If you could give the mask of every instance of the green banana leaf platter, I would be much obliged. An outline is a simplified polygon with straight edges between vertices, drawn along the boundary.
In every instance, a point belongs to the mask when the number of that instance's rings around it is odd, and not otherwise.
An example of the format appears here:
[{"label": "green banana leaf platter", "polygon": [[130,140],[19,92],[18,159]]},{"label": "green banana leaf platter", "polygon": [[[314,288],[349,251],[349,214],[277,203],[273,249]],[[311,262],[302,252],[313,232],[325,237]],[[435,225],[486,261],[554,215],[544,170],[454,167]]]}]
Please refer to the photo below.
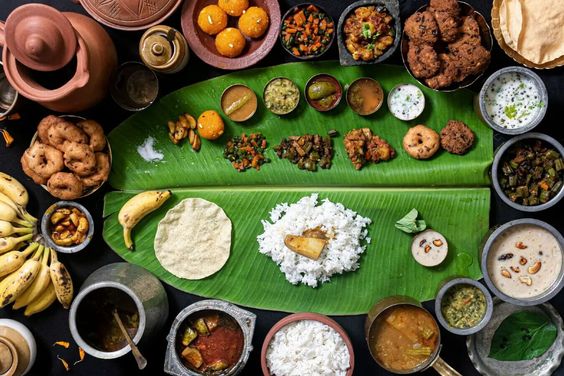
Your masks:
[{"label": "green banana leaf platter", "polygon": [[[488,230],[490,201],[488,169],[493,157],[492,132],[473,112],[473,93],[465,90],[449,93],[439,93],[424,89],[427,109],[417,121],[407,123],[395,119],[384,106],[374,116],[360,117],[347,107],[344,99],[338,108],[328,113],[318,113],[303,100],[297,110],[287,117],[278,117],[268,112],[260,101],[258,113],[248,123],[234,123],[225,118],[227,134],[214,143],[203,140],[201,152],[195,153],[188,144],[173,145],[168,138],[166,123],[186,112],[196,116],[207,108],[220,111],[219,102],[222,91],[231,84],[244,83],[255,91],[260,99],[265,84],[274,76],[290,77],[302,90],[308,78],[318,73],[333,74],[344,86],[359,77],[368,76],[379,80],[387,94],[396,84],[414,81],[402,67],[382,65],[343,68],[335,62],[295,63],[234,73],[186,87],[163,98],[150,108],[129,118],[108,135],[113,151],[113,162],[110,184],[120,191],[107,193],[104,204],[104,239],[115,252],[127,261],[144,267],[165,282],[183,291],[201,296],[221,299],[245,306],[289,312],[308,311],[334,315],[365,314],[377,299],[391,295],[408,295],[422,301],[432,299],[442,281],[454,275],[481,278],[478,259],[480,242]],[[281,202],[292,203],[313,192],[345,206],[372,220],[368,230],[371,239],[356,271],[333,276],[330,281],[315,288],[290,284],[273,261],[258,252],[257,236],[263,232],[261,220],[269,220],[269,211]],[[158,223],[169,209],[185,198],[198,197],[214,202],[223,208],[233,223],[231,255],[223,269],[206,279],[194,281],[178,278],[163,269],[155,257],[153,243]],[[243,133],[262,132],[273,147],[284,137],[309,133],[325,134],[331,128],[344,135],[349,129],[368,127],[396,147],[397,157],[391,161],[366,166],[360,171],[355,170],[344,151],[342,137],[333,138],[335,155],[331,169],[314,172],[303,171],[285,160],[279,160],[270,147],[265,154],[273,161],[260,169],[238,173],[222,155],[226,138]],[[423,123],[439,131],[449,119],[461,120],[470,126],[476,135],[475,145],[465,156],[457,156],[441,151],[429,161],[412,160],[401,147],[402,137],[410,126]],[[426,268],[414,262],[410,250],[412,236],[395,228],[393,224],[413,208],[417,208],[430,227],[444,234],[449,243],[449,256],[439,267]],[[142,220],[134,230],[135,251],[128,251],[123,244],[122,229],[117,218],[119,210],[126,201],[140,190],[171,188],[174,194],[162,207]],[[155,148],[164,155],[163,161],[145,162],[136,150],[149,136],[155,138]]]}]

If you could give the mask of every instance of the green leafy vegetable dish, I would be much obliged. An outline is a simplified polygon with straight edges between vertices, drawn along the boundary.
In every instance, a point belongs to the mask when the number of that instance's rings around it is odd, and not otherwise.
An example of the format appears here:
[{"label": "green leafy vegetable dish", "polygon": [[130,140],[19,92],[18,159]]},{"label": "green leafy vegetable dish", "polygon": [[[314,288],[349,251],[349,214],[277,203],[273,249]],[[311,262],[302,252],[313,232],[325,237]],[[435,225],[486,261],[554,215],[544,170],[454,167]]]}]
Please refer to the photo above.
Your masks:
[{"label": "green leafy vegetable dish", "polygon": [[496,331],[493,337],[488,357],[501,361],[518,361],[534,359],[544,354],[553,344],[557,336],[558,330],[554,323],[544,314],[538,312],[528,311],[518,311],[507,317],[501,324]]}]

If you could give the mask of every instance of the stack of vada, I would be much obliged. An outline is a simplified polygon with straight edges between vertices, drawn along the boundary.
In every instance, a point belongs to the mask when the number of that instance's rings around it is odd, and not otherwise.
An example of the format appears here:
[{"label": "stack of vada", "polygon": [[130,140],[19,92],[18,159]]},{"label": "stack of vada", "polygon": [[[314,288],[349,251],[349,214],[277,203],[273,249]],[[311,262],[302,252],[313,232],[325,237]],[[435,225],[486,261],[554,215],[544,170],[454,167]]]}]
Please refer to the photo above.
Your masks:
[{"label": "stack of vada", "polygon": [[111,168],[110,156],[107,151],[107,143],[102,126],[94,120],[81,120],[75,124],[63,118],[50,115],[41,120],[37,129],[37,139],[24,153],[21,159],[22,169],[35,183],[47,186],[47,190],[55,197],[65,200],[73,200],[79,198],[103,184],[108,178]]},{"label": "stack of vada", "polygon": [[414,77],[424,80],[426,85],[434,89],[442,89],[464,80],[468,77],[480,74],[487,68],[490,60],[490,52],[482,46],[481,36],[479,24],[473,15],[461,15],[461,10],[457,0],[431,0],[428,8],[423,11],[416,12],[406,20],[404,30],[409,39],[409,46],[407,56],[408,65]]}]

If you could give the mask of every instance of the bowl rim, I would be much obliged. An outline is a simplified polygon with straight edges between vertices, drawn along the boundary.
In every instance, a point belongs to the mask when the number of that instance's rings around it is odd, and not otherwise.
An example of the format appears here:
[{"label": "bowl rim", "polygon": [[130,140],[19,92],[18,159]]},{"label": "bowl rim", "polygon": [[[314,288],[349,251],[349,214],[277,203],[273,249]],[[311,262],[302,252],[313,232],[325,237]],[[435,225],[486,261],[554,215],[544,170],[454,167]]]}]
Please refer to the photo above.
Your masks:
[{"label": "bowl rim", "polygon": [[[347,104],[351,109],[352,111],[361,116],[369,116],[377,112],[382,106],[384,102],[385,93],[383,88],[379,81],[371,77],[366,76],[362,76],[355,79],[349,84],[345,85],[346,92],[345,97]],[[361,113],[355,110],[350,103],[349,96],[349,92],[350,88],[362,81],[368,81],[376,83],[382,93],[382,99],[377,107],[372,111],[368,113]]]},{"label": "bowl rim", "polygon": [[[406,82],[402,82],[404,83],[399,83],[393,87],[389,91],[386,99],[386,103],[388,107],[389,112],[397,119],[403,121],[408,121],[406,122],[412,121],[418,118],[425,110],[427,104],[424,92],[416,85],[412,83]],[[391,109],[390,102],[391,94],[397,90],[400,86],[412,86],[420,92],[423,98],[423,107],[420,113],[418,113],[415,117],[407,119],[402,119],[396,116],[394,112]]]},{"label": "bowl rim", "polygon": [[[301,93],[299,87],[294,80],[284,76],[277,76],[272,78],[265,84],[263,89],[262,98],[265,103],[265,108],[273,114],[280,116],[284,116],[289,114],[293,112],[299,106],[301,99]],[[298,100],[295,105],[290,111],[282,113],[277,113],[266,107],[266,97],[265,99],[266,90],[270,84],[274,81],[280,79],[285,79],[291,82],[297,90],[298,92]]]},{"label": "bowl rim", "polygon": [[6,75],[4,70],[3,63],[0,58],[0,80],[5,80],[8,84],[8,86],[12,89],[14,93],[14,97],[13,102],[5,109],[1,109],[0,107],[0,117],[3,117],[9,115],[12,111],[13,113],[14,109],[18,103],[19,97],[19,93],[10,83]]},{"label": "bowl rim", "polygon": [[307,320],[316,321],[329,326],[339,334],[343,340],[349,353],[349,366],[346,372],[346,376],[353,376],[355,362],[354,349],[351,341],[347,333],[340,324],[328,316],[311,312],[301,312],[288,315],[277,322],[273,325],[266,335],[262,345],[260,356],[261,368],[264,376],[273,376],[267,366],[266,357],[268,348],[275,334],[287,325],[294,322]]},{"label": "bowl rim", "polygon": [[185,1],[182,7],[180,18],[181,30],[190,48],[198,58],[208,65],[225,70],[237,70],[249,67],[257,63],[267,56],[273,48],[276,43],[280,29],[281,21],[280,6],[278,0],[264,0],[267,5],[267,12],[269,16],[269,27],[265,34],[259,39],[261,42],[260,46],[250,54],[231,58],[219,55],[212,52],[203,44],[195,31],[198,26],[194,22],[193,16],[200,1],[195,0],[191,1]]},{"label": "bowl rim", "polygon": [[[86,248],[92,240],[94,233],[94,226],[95,226],[93,218],[90,212],[82,205],[73,201],[61,200],[63,201],[58,201],[51,205],[44,213],[41,219],[41,231],[44,240],[50,248],[52,248],[58,252],[69,254],[77,253]],[[76,208],[82,212],[87,218],[89,225],[89,229],[84,241],[74,246],[67,247],[58,245],[52,240],[51,235],[52,232],[49,228],[49,221],[54,211],[60,208],[64,208],[67,207],[71,207]]]},{"label": "bowl rim", "polygon": [[[407,48],[408,38],[405,34],[405,30],[403,28],[400,45],[400,50],[403,64],[405,68],[411,76],[413,78],[421,85],[436,92],[452,92],[469,87],[481,78],[488,68],[491,62],[491,56],[486,66],[480,74],[476,75],[470,80],[468,82],[456,87],[452,87],[452,85],[442,89],[435,89],[428,86],[421,80],[413,75],[407,61]],[[488,46],[484,46],[484,42],[482,41],[481,45],[488,50],[491,55],[493,48],[493,38],[491,29],[485,17],[467,2],[458,0],[458,4],[466,7],[468,14],[473,13],[471,14],[480,19],[476,21],[480,27],[481,38],[485,35],[487,30],[488,40]],[[430,5],[427,4],[420,7],[414,12],[410,16],[417,12],[425,10]],[[469,78],[467,78],[461,82],[463,82]],[[404,48],[406,51],[404,54]]]},{"label": "bowl rim", "polygon": [[[444,284],[439,290],[435,299],[435,315],[442,326],[448,331],[454,334],[461,335],[468,335],[476,333],[485,327],[490,320],[493,312],[493,300],[491,295],[487,288],[481,283],[468,277],[462,277],[458,278],[454,278]],[[474,326],[467,328],[458,328],[450,326],[448,323],[442,312],[442,301],[447,292],[452,288],[460,285],[470,285],[476,287],[484,294],[486,301],[486,310],[480,321]]]},{"label": "bowl rim", "polygon": [[502,200],[505,203],[512,208],[518,210],[525,212],[539,212],[552,207],[558,203],[564,196],[564,185],[554,197],[547,202],[543,204],[532,206],[526,206],[513,202],[506,196],[501,187],[498,176],[498,172],[502,160],[507,150],[520,141],[537,139],[549,144],[556,149],[563,158],[564,156],[564,146],[552,137],[543,133],[531,132],[513,137],[504,143],[496,150],[490,173],[494,189],[497,194]]},{"label": "bowl rim", "polygon": [[[226,87],[223,91],[220,97],[220,106],[224,115],[230,119],[230,120],[235,122],[238,123],[242,123],[247,121],[251,119],[256,113],[258,109],[258,98],[254,90],[247,85],[243,83],[235,83]],[[231,89],[238,86],[247,88],[251,91],[257,101],[256,105],[254,109],[250,115],[246,118],[242,120],[235,120],[225,113],[225,109],[223,108],[222,103],[224,97],[227,92]]]},{"label": "bowl rim", "polygon": [[[534,72],[530,69],[519,66],[509,66],[500,69],[491,74],[486,80],[482,86],[478,95],[478,103],[481,117],[492,129],[500,133],[510,135],[518,135],[530,131],[541,123],[546,114],[548,105],[548,92],[543,80]],[[492,82],[505,73],[517,73],[527,76],[532,79],[539,90],[542,102],[544,103],[537,115],[528,125],[517,128],[505,128],[500,126],[492,120],[485,107],[484,96]]]},{"label": "bowl rim", "polygon": [[301,60],[306,61],[321,57],[323,55],[330,49],[335,40],[336,28],[334,27],[330,42],[327,45],[322,51],[321,53],[314,55],[299,56],[295,56],[286,46],[283,42],[282,35],[282,28],[284,24],[284,20],[293,12],[298,9],[313,5],[318,8],[321,12],[325,13],[333,23],[335,25],[333,17],[321,6],[317,4],[310,2],[304,2],[293,6],[288,9],[284,14],[281,19],[278,36],[279,41],[285,51],[291,56],[297,59]]},{"label": "bowl rim", "polygon": [[[400,12],[398,0],[358,0],[346,7],[340,16],[336,30],[339,56],[339,62],[341,66],[367,65],[380,63],[386,60],[393,55],[401,43],[402,29],[401,13]],[[356,8],[364,6],[374,6],[376,5],[381,5],[385,7],[394,20],[394,26],[393,28],[395,32],[393,44],[381,55],[371,61],[353,60],[350,52],[346,49],[342,30],[346,19]],[[344,60],[345,56],[349,57],[354,61],[348,62]]]},{"label": "bowl rim", "polygon": [[510,221],[498,227],[488,235],[481,249],[480,265],[485,283],[493,294],[502,300],[509,303],[520,306],[532,306],[547,302],[559,293],[564,286],[564,262],[563,262],[558,276],[552,286],[537,296],[532,298],[514,298],[500,291],[495,285],[491,279],[488,270],[488,262],[489,254],[493,244],[502,233],[515,226],[528,225],[534,225],[550,232],[556,239],[560,246],[560,249],[563,254],[564,261],[564,238],[558,230],[546,222],[532,218],[522,218],[516,220]]},{"label": "bowl rim", "polygon": [[[327,112],[332,110],[336,108],[340,103],[342,99],[343,95],[343,87],[339,81],[336,77],[330,74],[324,73],[317,73],[308,79],[304,88],[304,96],[308,104],[314,109],[319,112]],[[313,104],[311,99],[308,97],[307,92],[308,88],[313,84],[313,81],[323,77],[329,78],[329,80],[333,81],[338,84],[337,94],[339,94],[337,99],[332,105],[327,108],[323,108],[317,107]]]}]

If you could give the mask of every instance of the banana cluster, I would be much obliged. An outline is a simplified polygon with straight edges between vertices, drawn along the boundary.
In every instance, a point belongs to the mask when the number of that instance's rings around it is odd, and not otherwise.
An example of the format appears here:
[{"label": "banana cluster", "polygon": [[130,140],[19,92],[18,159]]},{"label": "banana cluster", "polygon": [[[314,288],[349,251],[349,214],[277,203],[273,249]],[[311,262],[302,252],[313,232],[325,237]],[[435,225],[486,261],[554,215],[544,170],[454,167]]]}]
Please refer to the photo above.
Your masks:
[{"label": "banana cluster", "polygon": [[0,309],[14,302],[12,309],[19,309],[25,307],[24,315],[29,316],[42,311],[46,309],[58,299],[65,309],[69,308],[73,298],[74,289],[72,279],[67,269],[58,259],[55,251],[36,242],[32,242],[22,251],[13,251],[0,255]]},{"label": "banana cluster", "polygon": [[17,250],[32,239],[37,219],[28,213],[25,208],[29,198],[28,193],[21,183],[14,178],[4,173],[0,172],[0,255],[13,250]]}]

